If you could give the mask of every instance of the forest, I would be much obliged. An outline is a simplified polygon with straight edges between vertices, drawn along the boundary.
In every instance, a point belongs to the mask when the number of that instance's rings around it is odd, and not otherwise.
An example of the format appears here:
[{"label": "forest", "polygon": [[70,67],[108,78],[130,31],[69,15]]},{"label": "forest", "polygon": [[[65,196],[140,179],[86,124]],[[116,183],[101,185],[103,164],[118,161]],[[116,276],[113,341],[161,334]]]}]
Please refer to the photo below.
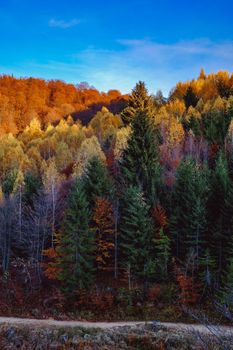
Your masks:
[{"label": "forest", "polygon": [[111,90],[107,93],[102,93],[85,83],[76,86],[59,81],[47,81],[31,78],[17,79],[11,76],[0,76],[0,313],[4,315],[66,318],[103,319],[158,318],[165,320],[185,319],[185,310],[200,309],[212,314],[216,305],[224,307],[230,314],[233,310],[233,75],[225,71],[207,74],[202,69],[198,78],[191,81],[177,83],[166,99],[160,90],[154,95],[149,95],[145,82],[139,81],[129,95],[122,95],[119,91]]}]

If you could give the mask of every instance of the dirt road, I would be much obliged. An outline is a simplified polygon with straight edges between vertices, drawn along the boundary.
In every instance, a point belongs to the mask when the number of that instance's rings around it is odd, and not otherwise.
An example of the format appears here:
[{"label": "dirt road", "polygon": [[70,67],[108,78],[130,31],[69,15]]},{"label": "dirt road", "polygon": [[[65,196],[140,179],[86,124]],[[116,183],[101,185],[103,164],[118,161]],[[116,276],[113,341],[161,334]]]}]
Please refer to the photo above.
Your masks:
[{"label": "dirt road", "polygon": [[141,321],[139,322],[134,321],[130,322],[93,322],[71,321],[59,321],[51,319],[42,319],[44,320],[21,318],[16,318],[0,317],[0,325],[4,324],[8,324],[13,326],[16,325],[35,327],[72,327],[95,328],[106,329],[125,326],[129,326],[133,327],[137,325],[152,324],[157,324],[172,330],[194,331],[199,332],[205,334],[217,333],[232,334],[233,336],[233,327],[223,326],[218,327],[213,325],[207,327],[203,325],[192,324],[174,323],[154,322],[156,321],[146,322]]}]

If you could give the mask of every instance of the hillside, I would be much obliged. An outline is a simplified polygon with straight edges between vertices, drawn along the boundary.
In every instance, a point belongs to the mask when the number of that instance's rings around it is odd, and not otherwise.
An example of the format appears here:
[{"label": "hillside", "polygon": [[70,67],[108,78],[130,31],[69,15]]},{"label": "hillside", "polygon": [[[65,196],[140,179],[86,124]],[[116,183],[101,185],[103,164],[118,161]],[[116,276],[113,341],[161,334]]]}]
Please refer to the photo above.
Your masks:
[{"label": "hillside", "polygon": [[15,134],[22,131],[28,125],[33,118],[37,118],[43,126],[49,123],[56,123],[70,115],[75,119],[79,119],[85,124],[104,106],[114,113],[118,113],[124,107],[127,96],[123,96],[118,90],[110,90],[106,93],[100,92],[94,88],[85,83],[77,85],[68,84],[60,80],[46,81],[41,79],[31,78],[24,78],[18,79],[11,76],[3,75],[0,78],[0,111],[1,121],[0,126],[1,134],[8,132]]},{"label": "hillside", "polygon": [[232,321],[233,259],[233,156],[233,76],[226,72],[206,75],[202,69],[199,78],[184,83],[180,82],[172,90],[168,98],[164,98],[161,92],[150,96],[144,83],[139,81],[127,98],[116,91],[101,93],[94,89],[75,86],[58,81],[46,81],[35,79],[17,79],[7,76],[0,77],[0,121],[1,125],[0,150],[0,314],[6,316],[70,319],[111,320],[159,319],[165,321],[191,320],[200,310],[214,320],[221,318],[222,323]]}]

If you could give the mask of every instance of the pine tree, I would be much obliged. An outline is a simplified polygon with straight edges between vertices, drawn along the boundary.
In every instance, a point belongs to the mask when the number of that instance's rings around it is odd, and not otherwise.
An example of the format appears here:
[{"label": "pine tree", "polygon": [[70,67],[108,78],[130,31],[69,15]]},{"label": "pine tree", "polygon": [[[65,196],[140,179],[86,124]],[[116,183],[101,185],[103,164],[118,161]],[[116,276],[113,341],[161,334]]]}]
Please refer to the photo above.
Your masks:
[{"label": "pine tree", "polygon": [[164,232],[163,228],[159,230],[159,235],[155,240],[154,244],[155,242],[156,262],[156,270],[158,274],[160,280],[166,280],[168,276],[168,266],[171,255],[170,240],[170,239]]},{"label": "pine tree", "polygon": [[228,265],[223,283],[223,286],[220,292],[220,300],[222,303],[227,305],[231,312],[233,312],[233,258],[231,258]]},{"label": "pine tree", "polygon": [[122,119],[125,124],[127,124],[131,123],[136,115],[139,111],[143,111],[147,114],[151,116],[153,115],[154,106],[153,105],[153,101],[151,97],[152,96],[149,96],[144,82],[140,81],[136,84],[136,85],[134,89],[133,88],[132,93],[129,98],[128,105],[122,112],[121,115]]},{"label": "pine tree", "polygon": [[178,169],[176,181],[174,187],[174,191],[172,200],[171,211],[170,230],[173,235],[173,242],[177,257],[184,261],[187,257],[192,255],[195,259],[197,266],[201,253],[203,252],[205,245],[206,220],[207,210],[208,188],[208,173],[207,169],[198,168],[194,161],[188,158],[181,163]]},{"label": "pine tree", "polygon": [[196,106],[198,102],[198,98],[194,92],[191,86],[189,86],[184,96],[184,100],[186,108],[187,110],[190,106],[195,107],[196,107]]},{"label": "pine tree", "polygon": [[41,180],[37,175],[32,172],[28,171],[30,172],[26,172],[24,179],[24,184],[23,201],[25,204],[31,207],[32,207],[34,197],[37,196],[42,186],[42,184]]},{"label": "pine tree", "polygon": [[223,226],[223,233],[225,238],[223,243],[224,247],[225,262],[229,262],[229,261],[233,255],[233,181],[229,179],[228,189],[226,195],[224,202],[224,208],[222,209],[223,221],[224,225]]},{"label": "pine tree", "polygon": [[133,121],[132,126],[132,132],[128,141],[128,146],[124,151],[120,162],[120,166],[125,186],[139,186],[145,194],[146,198],[153,207],[158,201],[159,193],[161,186],[161,173],[160,166],[158,161],[157,152],[155,141],[155,133],[149,121],[149,118],[145,112],[139,112]]},{"label": "pine tree", "polygon": [[198,267],[200,261],[199,260],[203,254],[205,249],[206,243],[207,217],[207,204],[209,193],[209,184],[208,186],[209,178],[209,173],[208,169],[205,165],[201,167],[195,166],[195,175],[193,187],[195,191],[189,195],[194,197],[190,204],[193,202],[193,206],[191,210],[190,221],[190,228],[187,232],[187,244],[190,254],[193,254],[196,267]]},{"label": "pine tree", "polygon": [[200,265],[199,274],[200,281],[202,282],[204,289],[209,289],[213,287],[216,279],[215,273],[216,271],[216,264],[214,258],[211,256],[209,248],[207,248],[204,253],[200,259],[199,264]]},{"label": "pine tree", "polygon": [[12,169],[5,178],[2,185],[2,189],[5,196],[5,197],[9,197],[13,191],[14,187],[14,184],[16,180],[18,174],[18,170],[16,169]]},{"label": "pine tree", "polygon": [[[231,210],[229,206],[230,204],[228,197],[228,193],[230,186],[230,182],[228,169],[226,159],[224,154],[220,152],[216,161],[215,168],[211,177],[211,192],[210,197],[208,203],[208,213],[209,241],[211,256],[215,259],[216,263],[216,269],[217,284],[221,283],[220,282],[221,276],[225,268],[227,263],[229,246],[232,242],[232,232],[229,236],[229,228],[233,226],[228,227],[229,223],[229,215],[227,211]],[[228,209],[226,204],[228,200]]]},{"label": "pine tree", "polygon": [[58,255],[57,265],[59,269],[58,279],[62,282],[62,287],[65,292],[73,292],[77,289],[88,288],[92,283],[94,275],[94,268],[93,253],[94,249],[93,240],[93,236],[89,227],[89,223],[90,213],[88,207],[88,202],[85,193],[83,189],[83,185],[80,181],[76,181],[71,192],[64,222],[62,228],[60,238],[60,243],[57,249]]},{"label": "pine tree", "polygon": [[122,257],[122,265],[130,271],[131,278],[143,278],[145,284],[149,277],[152,259],[151,255],[152,241],[152,221],[148,212],[149,208],[146,203],[142,192],[139,188],[130,186],[123,198],[121,205],[120,228],[120,245]]},{"label": "pine tree", "polygon": [[90,207],[94,209],[96,199],[97,197],[110,198],[112,193],[112,185],[108,176],[107,169],[102,161],[97,157],[93,157],[88,164],[84,178],[84,187],[88,197],[90,203]]}]

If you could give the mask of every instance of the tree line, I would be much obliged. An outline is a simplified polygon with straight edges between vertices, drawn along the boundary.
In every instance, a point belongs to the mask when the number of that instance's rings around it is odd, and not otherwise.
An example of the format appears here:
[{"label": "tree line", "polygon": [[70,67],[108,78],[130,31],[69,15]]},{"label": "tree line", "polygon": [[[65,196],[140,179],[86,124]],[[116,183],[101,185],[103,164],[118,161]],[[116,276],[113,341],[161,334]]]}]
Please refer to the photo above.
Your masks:
[{"label": "tree line", "polygon": [[[16,136],[9,134],[3,135],[0,141],[1,178],[0,241],[1,266],[4,278],[10,278],[11,260],[19,257],[31,262],[34,272],[30,279],[31,288],[40,288],[47,277],[65,294],[72,295],[78,291],[92,288],[105,274],[116,281],[124,276],[129,291],[139,285],[145,294],[153,283],[167,283],[170,279],[175,280],[180,289],[183,303],[195,303],[201,298],[216,294],[220,301],[232,305],[233,269],[233,175],[232,136],[233,98],[229,81],[223,73],[207,76],[202,71],[199,78],[195,81],[177,85],[167,101],[160,92],[150,97],[143,81],[138,83],[129,97],[127,106],[116,116],[105,107],[85,127],[70,117],[55,126],[50,124],[43,128],[35,118],[28,127]],[[212,82],[216,87],[208,97],[204,86],[211,86]],[[225,80],[220,84],[219,79],[223,76]]]}]

